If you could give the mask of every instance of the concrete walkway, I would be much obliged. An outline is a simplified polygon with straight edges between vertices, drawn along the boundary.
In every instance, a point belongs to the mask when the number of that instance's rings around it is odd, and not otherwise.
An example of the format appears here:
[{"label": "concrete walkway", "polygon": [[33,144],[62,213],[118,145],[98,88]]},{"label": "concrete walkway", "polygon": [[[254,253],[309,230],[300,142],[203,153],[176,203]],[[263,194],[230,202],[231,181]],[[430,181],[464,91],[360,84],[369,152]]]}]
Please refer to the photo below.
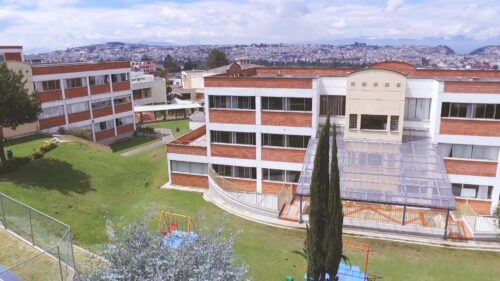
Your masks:
[{"label": "concrete walkway", "polygon": [[155,142],[144,146],[125,152],[119,155],[126,157],[129,157],[142,152],[146,151],[151,150],[162,145],[165,145],[165,142],[162,140]]}]

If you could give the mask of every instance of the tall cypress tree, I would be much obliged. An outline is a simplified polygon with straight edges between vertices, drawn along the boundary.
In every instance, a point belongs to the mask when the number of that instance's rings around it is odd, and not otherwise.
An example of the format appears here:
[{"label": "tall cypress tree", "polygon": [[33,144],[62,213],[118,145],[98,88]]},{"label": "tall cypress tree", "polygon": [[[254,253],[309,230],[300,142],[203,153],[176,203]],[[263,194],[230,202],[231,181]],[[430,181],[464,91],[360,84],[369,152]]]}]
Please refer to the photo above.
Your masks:
[{"label": "tall cypress tree", "polygon": [[325,258],[325,270],[329,275],[331,280],[335,280],[340,262],[343,257],[342,252],[342,233],[343,219],[342,204],[340,192],[340,177],[337,153],[336,130],[335,125],[333,125],[333,136],[331,156],[330,177],[327,212],[327,221],[325,229],[325,243],[324,245],[326,253]]},{"label": "tall cypress tree", "polygon": [[314,169],[312,174],[310,190],[309,226],[305,246],[305,253],[308,261],[307,270],[308,280],[320,281],[324,280],[325,272],[325,255],[324,240],[326,219],[327,203],[325,195],[329,187],[329,173],[328,169],[329,159],[329,137],[330,123],[328,122],[323,128],[319,139],[314,162]]}]

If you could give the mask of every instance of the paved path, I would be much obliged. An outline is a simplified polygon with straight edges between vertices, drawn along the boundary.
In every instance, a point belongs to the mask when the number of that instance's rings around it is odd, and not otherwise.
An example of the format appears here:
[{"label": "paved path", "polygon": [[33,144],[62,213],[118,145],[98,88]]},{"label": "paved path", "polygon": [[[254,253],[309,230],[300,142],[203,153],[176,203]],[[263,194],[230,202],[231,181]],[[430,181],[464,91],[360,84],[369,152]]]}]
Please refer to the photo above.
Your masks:
[{"label": "paved path", "polygon": [[165,145],[165,142],[162,140],[155,142],[144,146],[125,152],[119,155],[126,157],[129,157],[142,152],[146,151],[151,150],[162,145]]}]

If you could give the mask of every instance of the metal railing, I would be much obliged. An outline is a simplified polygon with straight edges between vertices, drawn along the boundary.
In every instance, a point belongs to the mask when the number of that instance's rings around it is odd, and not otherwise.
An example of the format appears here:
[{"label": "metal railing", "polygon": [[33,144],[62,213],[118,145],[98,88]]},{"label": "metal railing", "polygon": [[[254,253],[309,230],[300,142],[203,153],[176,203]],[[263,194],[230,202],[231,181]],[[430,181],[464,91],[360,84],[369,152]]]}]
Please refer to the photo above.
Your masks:
[{"label": "metal railing", "polygon": [[2,275],[11,272],[25,280],[59,280],[63,281],[72,280],[75,273],[75,261],[73,251],[73,246],[71,234],[71,230],[69,226],[41,212],[0,192],[0,226],[15,235],[18,243],[25,243],[27,247],[36,249],[39,253],[34,255],[29,250],[31,256],[27,256],[26,259],[0,272],[0,280]]}]

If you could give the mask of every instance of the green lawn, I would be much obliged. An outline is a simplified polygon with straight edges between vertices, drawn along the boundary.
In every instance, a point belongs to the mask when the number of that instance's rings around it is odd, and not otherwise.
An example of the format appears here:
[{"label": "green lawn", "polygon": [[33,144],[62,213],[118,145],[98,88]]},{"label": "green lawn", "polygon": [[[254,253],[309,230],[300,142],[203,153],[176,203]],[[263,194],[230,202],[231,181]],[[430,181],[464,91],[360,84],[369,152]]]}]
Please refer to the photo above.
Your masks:
[{"label": "green lawn", "polygon": [[[146,124],[144,126],[148,127],[157,128],[167,128],[171,129],[172,133],[176,138],[188,132],[189,130],[189,121],[187,120],[175,120],[171,121],[164,121]],[[177,131],[177,128],[179,128],[179,131]]]},{"label": "green lawn", "polygon": [[[72,226],[75,243],[91,249],[95,244],[106,242],[105,225],[106,218],[117,220],[122,217],[125,222],[142,217],[146,212],[156,218],[161,210],[169,210],[194,216],[200,223],[202,215],[204,224],[213,224],[217,218],[227,216],[229,229],[239,232],[235,247],[240,259],[249,265],[250,273],[254,280],[283,280],[285,275],[292,274],[297,280],[301,280],[305,269],[305,262],[291,251],[302,248],[304,232],[270,227],[247,221],[225,213],[210,203],[205,202],[200,194],[168,190],[160,190],[159,186],[167,181],[165,149],[161,147],[129,157],[122,157],[116,154],[97,151],[79,143],[67,143],[47,154],[44,159],[29,163],[12,173],[0,177],[0,191],[12,196],[65,222]],[[461,251],[442,248],[410,245],[383,241],[355,238],[372,246],[372,253],[370,257],[370,272],[387,280],[496,280],[500,273],[500,253],[490,253],[474,251]],[[360,264],[360,255],[351,253],[354,263]]]},{"label": "green lawn", "polygon": [[110,146],[113,152],[116,153],[123,153],[140,147],[154,142],[159,141],[159,139],[154,138],[150,138],[142,136],[133,136],[133,137],[127,140],[115,143]]},{"label": "green lawn", "polygon": [[31,156],[33,149],[39,148],[43,143],[43,142],[51,139],[50,137],[42,135],[34,135],[18,139],[8,140],[6,143],[5,151],[12,150],[15,157]]}]

